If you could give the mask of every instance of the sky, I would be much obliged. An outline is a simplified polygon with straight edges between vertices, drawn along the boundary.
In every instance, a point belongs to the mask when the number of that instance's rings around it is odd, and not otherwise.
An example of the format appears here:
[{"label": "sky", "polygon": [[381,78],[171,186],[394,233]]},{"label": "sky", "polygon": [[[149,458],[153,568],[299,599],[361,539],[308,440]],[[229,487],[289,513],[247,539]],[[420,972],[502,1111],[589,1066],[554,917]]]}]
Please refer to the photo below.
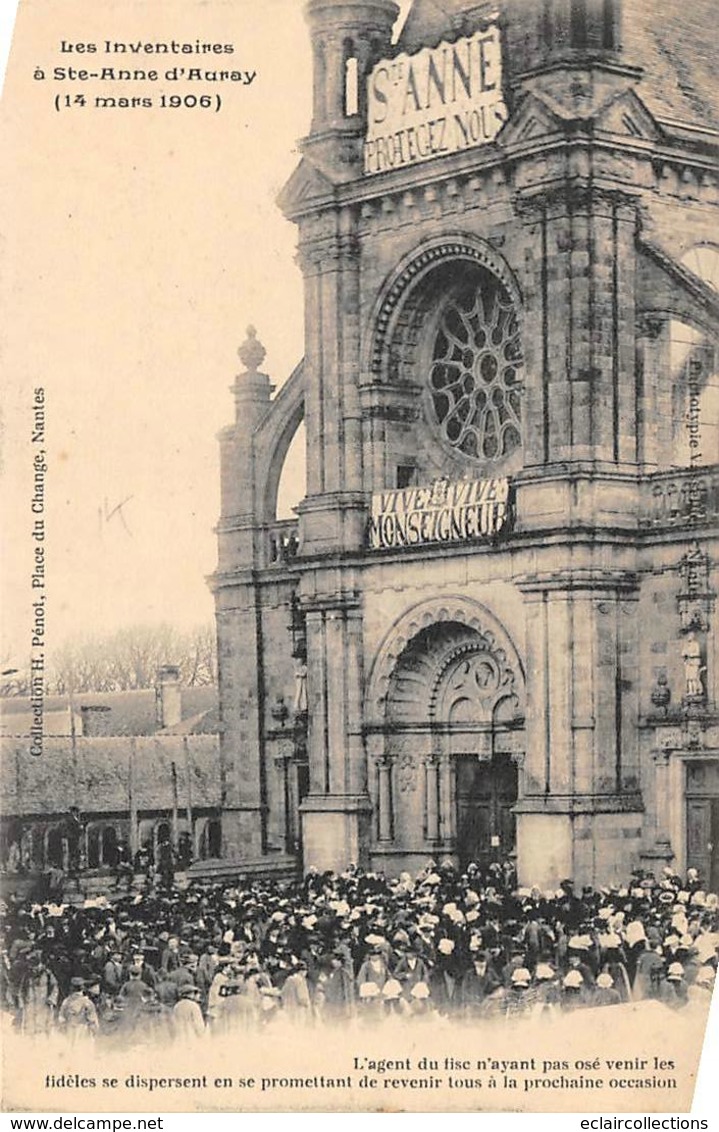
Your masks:
[{"label": "sky", "polygon": [[[48,643],[51,648],[79,633],[101,633],[134,623],[165,621],[184,627],[211,620],[212,600],[204,579],[216,564],[214,526],[219,510],[218,430],[232,420],[231,384],[241,365],[235,353],[252,321],[268,352],[264,367],[279,386],[302,356],[302,286],[294,259],[295,233],[273,202],[300,157],[295,143],[309,128],[311,87],[309,43],[300,0],[73,0],[20,0],[0,110],[0,215],[4,218],[0,238],[0,370],[3,392],[0,432],[3,550],[1,572],[3,667],[21,663],[28,652],[32,607],[32,396],[39,385],[46,394]],[[54,108],[55,95],[79,92],[79,85],[32,78],[36,67],[81,66],[85,57],[61,52],[59,43],[172,38],[233,43],[238,67],[258,73],[251,85],[222,90],[223,108],[217,114],[196,110]],[[710,1112],[719,1032],[717,999],[694,1112]],[[0,13],[7,27],[12,1],[3,0]]]},{"label": "sky", "polygon": [[[307,133],[311,114],[310,43],[299,0],[118,0],[20,0],[0,111],[0,143],[7,160],[0,185],[5,227],[0,293],[4,315],[0,352],[3,376],[2,485],[6,553],[2,566],[3,667],[16,664],[27,650],[32,592],[33,389],[46,389],[46,552],[47,636],[50,650],[78,634],[102,634],[124,625],[168,621],[182,628],[211,620],[213,604],[205,579],[216,566],[215,522],[219,513],[218,430],[233,420],[231,385],[241,366],[236,352],[252,322],[268,352],[263,367],[279,387],[303,355],[302,281],[295,259],[296,228],[280,215],[274,200],[299,160],[297,140]],[[233,55],[212,56],[211,65],[257,73],[250,84],[54,80],[54,68],[151,67],[166,57],[104,54],[104,41],[175,40],[233,44]],[[221,94],[221,110],[159,108],[159,95],[180,92]],[[152,108],[95,108],[97,93],[150,96]],[[284,511],[305,493],[302,462],[288,466],[283,485]],[[78,43],[98,45],[97,54],[77,52]]]},{"label": "sky", "polygon": [[[302,356],[302,286],[294,260],[295,232],[273,201],[299,159],[295,141],[307,131],[310,115],[309,43],[300,4],[277,0],[256,4],[223,0],[154,2],[150,13],[141,3],[73,0],[20,0],[0,113],[3,152],[10,155],[2,181],[5,250],[2,280],[3,502],[6,552],[2,571],[4,662],[22,656],[29,633],[33,544],[31,536],[33,389],[45,387],[47,464],[46,546],[48,643],[51,647],[80,632],[104,632],[123,625],[167,620],[182,627],[211,619],[212,600],[204,579],[215,567],[214,525],[219,511],[218,430],[232,420],[231,384],[241,367],[236,351],[252,322],[268,351],[264,367],[279,386]],[[232,66],[258,74],[249,86],[205,86],[224,100],[219,113],[198,109],[97,109],[88,104],[99,84],[33,79],[35,67],[86,66],[89,56],[60,50],[65,43],[169,39],[233,43]],[[99,55],[100,65],[150,67],[152,60]],[[121,91],[157,98],[164,84],[137,83]],[[54,109],[54,98],[86,93],[86,106]],[[184,92],[200,92],[195,81]]]}]

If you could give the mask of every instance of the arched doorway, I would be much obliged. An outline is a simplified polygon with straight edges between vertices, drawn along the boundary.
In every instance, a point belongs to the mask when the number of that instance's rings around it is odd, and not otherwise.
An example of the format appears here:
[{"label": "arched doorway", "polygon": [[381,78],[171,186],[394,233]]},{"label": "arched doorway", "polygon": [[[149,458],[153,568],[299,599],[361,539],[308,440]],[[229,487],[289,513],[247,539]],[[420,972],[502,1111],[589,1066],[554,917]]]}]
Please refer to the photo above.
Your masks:
[{"label": "arched doorway", "polygon": [[514,808],[520,793],[520,774],[524,745],[524,676],[516,653],[507,635],[486,612],[471,616],[472,602],[462,607],[442,610],[441,618],[417,628],[410,639],[399,633],[399,646],[383,662],[389,670],[382,702],[384,721],[368,736],[374,771],[371,789],[375,803],[375,835],[377,856],[389,855],[395,861],[405,857],[408,866],[431,855],[451,856],[461,866],[473,861],[483,865],[513,856],[515,845]]}]

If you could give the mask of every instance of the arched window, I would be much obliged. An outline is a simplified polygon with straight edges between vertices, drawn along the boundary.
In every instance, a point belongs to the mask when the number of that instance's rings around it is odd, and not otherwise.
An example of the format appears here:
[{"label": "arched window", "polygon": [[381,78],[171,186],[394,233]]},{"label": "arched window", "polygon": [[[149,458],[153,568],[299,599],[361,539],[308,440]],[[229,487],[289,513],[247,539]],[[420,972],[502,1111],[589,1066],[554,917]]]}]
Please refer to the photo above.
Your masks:
[{"label": "arched window", "polygon": [[354,46],[351,41],[345,41],[344,112],[347,117],[356,115],[359,111],[359,71],[358,60],[354,52]]}]

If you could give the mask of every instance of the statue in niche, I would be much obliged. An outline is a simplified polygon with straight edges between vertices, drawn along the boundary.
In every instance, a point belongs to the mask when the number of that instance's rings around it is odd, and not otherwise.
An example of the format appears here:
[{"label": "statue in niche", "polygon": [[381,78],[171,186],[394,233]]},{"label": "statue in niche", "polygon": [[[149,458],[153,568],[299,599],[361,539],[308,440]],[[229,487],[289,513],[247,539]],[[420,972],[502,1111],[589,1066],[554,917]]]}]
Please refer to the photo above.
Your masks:
[{"label": "statue in niche", "polygon": [[306,715],[308,710],[307,685],[307,665],[303,662],[296,667],[295,682],[296,682],[295,691],[294,710],[296,716]]},{"label": "statue in niche", "polygon": [[682,657],[684,665],[685,685],[685,699],[698,699],[703,698],[704,692],[702,677],[705,667],[702,663],[701,646],[693,631],[686,636],[682,649]]}]

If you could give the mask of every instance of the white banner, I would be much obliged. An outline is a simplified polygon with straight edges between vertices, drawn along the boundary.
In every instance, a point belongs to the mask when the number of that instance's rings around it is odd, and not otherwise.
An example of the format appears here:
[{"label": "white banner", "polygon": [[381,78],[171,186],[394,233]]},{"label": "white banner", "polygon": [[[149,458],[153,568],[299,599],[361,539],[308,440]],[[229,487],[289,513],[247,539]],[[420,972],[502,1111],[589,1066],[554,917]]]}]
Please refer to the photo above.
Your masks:
[{"label": "white banner", "polygon": [[505,478],[459,481],[454,483],[441,479],[428,486],[385,491],[373,494],[368,539],[370,549],[388,549],[437,542],[451,542],[494,537],[503,529],[509,517],[509,481]]},{"label": "white banner", "polygon": [[364,173],[371,175],[390,169],[411,165],[442,155],[485,144],[493,140],[508,117],[502,89],[502,54],[499,28],[494,23],[471,37],[425,49],[413,55],[401,54],[393,59],[379,62],[368,77],[368,129],[364,149]]}]

